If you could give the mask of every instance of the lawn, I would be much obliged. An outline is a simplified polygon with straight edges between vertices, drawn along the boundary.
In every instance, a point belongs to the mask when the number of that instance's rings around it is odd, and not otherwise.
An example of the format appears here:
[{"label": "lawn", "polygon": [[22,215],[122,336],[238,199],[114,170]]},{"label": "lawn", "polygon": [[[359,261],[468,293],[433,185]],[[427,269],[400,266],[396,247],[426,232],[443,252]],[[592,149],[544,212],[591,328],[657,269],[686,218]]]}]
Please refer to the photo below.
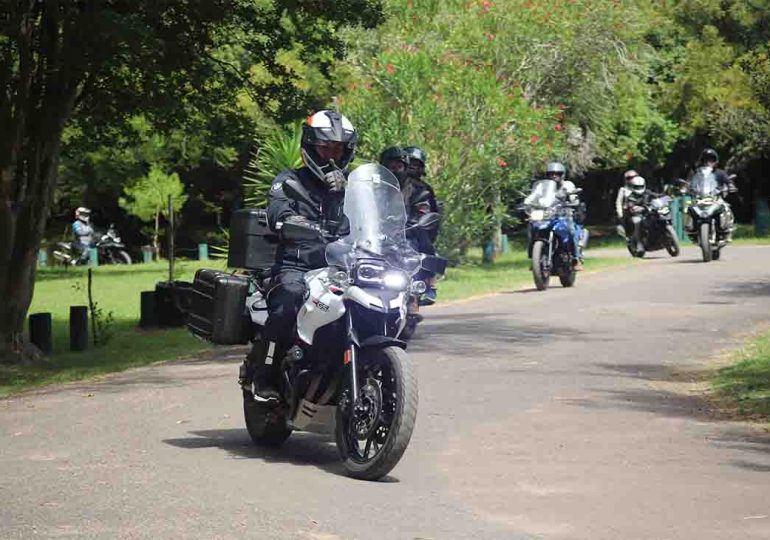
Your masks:
[{"label": "lawn", "polygon": [[747,418],[770,422],[770,332],[766,332],[750,341],[747,345],[735,353],[736,364],[720,369],[711,380],[712,387],[718,395],[725,399],[729,407],[735,409],[738,414]]}]

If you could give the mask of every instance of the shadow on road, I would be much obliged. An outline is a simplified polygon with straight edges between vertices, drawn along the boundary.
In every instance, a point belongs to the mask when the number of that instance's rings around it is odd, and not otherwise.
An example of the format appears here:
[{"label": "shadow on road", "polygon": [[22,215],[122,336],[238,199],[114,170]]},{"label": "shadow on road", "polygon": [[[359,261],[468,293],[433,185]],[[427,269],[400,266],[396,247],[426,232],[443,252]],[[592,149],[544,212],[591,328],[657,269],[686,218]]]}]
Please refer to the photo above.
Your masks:
[{"label": "shadow on road", "polygon": [[[588,400],[574,404],[582,407],[605,409],[619,408],[636,412],[649,413],[671,418],[688,418],[711,424],[721,429],[719,435],[707,439],[716,446],[745,452],[748,457],[730,460],[730,465],[757,472],[770,472],[770,434],[760,434],[746,427],[727,423],[737,419],[734,412],[711,401],[703,394],[690,394],[673,390],[640,387],[626,390],[594,390],[599,394],[605,396],[605,400]],[[680,371],[671,366],[650,364],[624,365],[615,365],[600,363],[596,365],[606,370],[622,373],[630,377],[648,381],[670,383],[693,383],[702,382],[709,378],[712,372],[708,370],[690,371]]]},{"label": "shadow on road", "polygon": [[192,450],[203,448],[220,448],[235,458],[258,459],[268,463],[281,463],[299,466],[313,466],[337,475],[344,475],[345,471],[338,455],[336,447],[328,437],[306,433],[294,433],[279,449],[258,447],[253,444],[245,428],[240,429],[190,431],[191,437],[163,440],[164,443],[183,449]]},{"label": "shadow on road", "polygon": [[739,282],[726,284],[718,289],[718,294],[726,296],[751,297],[770,296],[770,274],[768,277],[768,281],[759,281]]}]

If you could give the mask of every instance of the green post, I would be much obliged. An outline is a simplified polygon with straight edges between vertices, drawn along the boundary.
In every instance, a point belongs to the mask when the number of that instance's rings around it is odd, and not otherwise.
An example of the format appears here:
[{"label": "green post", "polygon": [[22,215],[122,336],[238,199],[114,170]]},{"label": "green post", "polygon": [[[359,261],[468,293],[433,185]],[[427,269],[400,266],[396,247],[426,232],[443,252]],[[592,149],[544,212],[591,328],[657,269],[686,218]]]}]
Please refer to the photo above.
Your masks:
[{"label": "green post", "polygon": [[684,197],[677,197],[673,199],[671,206],[672,218],[673,226],[679,239],[684,241],[685,237],[683,224],[684,218]]},{"label": "green post", "polygon": [[485,263],[490,263],[494,262],[495,247],[494,242],[490,240],[483,247],[482,261]]},{"label": "green post", "polygon": [[501,236],[501,253],[505,254],[506,253],[508,252],[510,248],[509,243],[509,239],[506,233]]},{"label": "green post", "polygon": [[208,261],[209,259],[208,249],[208,245],[205,243],[199,243],[198,246],[198,259],[201,261]]},{"label": "green post", "polygon": [[89,266],[93,267],[97,267],[99,263],[98,260],[98,249],[96,248],[89,248]]},{"label": "green post", "polygon": [[41,267],[45,267],[47,266],[48,254],[46,250],[42,249],[38,251],[38,266]]},{"label": "green post", "polygon": [[755,200],[755,233],[759,236],[766,236],[770,231],[770,206],[766,198],[757,197]]},{"label": "green post", "polygon": [[151,246],[142,246],[141,250],[142,252],[143,259],[143,263],[147,264],[152,262],[153,260],[153,251]]}]

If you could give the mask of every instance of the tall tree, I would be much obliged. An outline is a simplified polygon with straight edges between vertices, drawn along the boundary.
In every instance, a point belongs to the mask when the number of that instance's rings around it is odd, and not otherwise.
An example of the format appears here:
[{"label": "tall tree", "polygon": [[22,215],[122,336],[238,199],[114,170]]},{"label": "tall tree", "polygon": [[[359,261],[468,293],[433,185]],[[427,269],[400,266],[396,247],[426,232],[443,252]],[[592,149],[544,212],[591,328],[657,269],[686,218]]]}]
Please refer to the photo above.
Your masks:
[{"label": "tall tree", "polygon": [[[33,293],[36,255],[53,199],[64,128],[74,118],[88,121],[80,125],[96,130],[122,120],[129,112],[146,111],[159,126],[174,126],[196,114],[205,115],[222,98],[244,94],[254,101],[265,99],[277,109],[302,97],[301,89],[285,82],[296,75],[276,58],[292,53],[304,60],[316,60],[322,77],[331,62],[344,53],[336,32],[344,23],[375,25],[382,15],[379,0],[340,0],[329,10],[326,2],[291,0],[132,0],[5,0],[0,6],[0,277],[0,359],[19,360],[24,349],[22,328]],[[268,76],[256,81],[242,66],[259,64]]]}]

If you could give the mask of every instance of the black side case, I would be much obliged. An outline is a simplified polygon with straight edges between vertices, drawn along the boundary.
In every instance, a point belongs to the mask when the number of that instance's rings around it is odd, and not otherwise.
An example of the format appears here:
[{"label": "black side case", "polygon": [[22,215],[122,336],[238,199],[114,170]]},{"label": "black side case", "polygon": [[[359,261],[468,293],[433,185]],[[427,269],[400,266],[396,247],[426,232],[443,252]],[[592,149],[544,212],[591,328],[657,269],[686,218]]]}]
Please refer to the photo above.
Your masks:
[{"label": "black side case", "polygon": [[268,228],[267,211],[259,209],[243,209],[232,213],[229,234],[228,267],[255,270],[266,270],[271,268],[275,262],[277,245],[277,236]]},{"label": "black side case", "polygon": [[222,345],[245,344],[249,342],[251,321],[246,310],[245,302],[249,287],[249,279],[244,276],[228,274],[220,271],[208,269],[201,269],[196,272],[190,297],[190,310],[188,315],[187,326],[191,333],[213,343]]}]

